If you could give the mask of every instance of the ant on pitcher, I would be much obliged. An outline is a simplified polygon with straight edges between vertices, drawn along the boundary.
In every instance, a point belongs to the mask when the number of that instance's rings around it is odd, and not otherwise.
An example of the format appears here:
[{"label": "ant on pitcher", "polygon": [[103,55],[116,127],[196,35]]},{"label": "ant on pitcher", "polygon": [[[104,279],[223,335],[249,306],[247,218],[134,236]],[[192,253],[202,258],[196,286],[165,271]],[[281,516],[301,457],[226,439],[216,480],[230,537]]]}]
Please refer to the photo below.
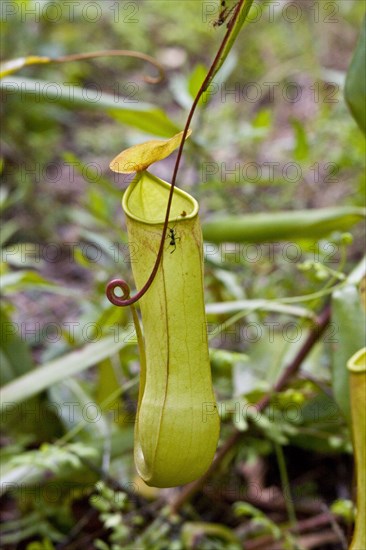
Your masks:
[{"label": "ant on pitcher", "polygon": [[170,246],[174,247],[173,250],[169,253],[172,254],[176,249],[177,241],[180,241],[181,239],[181,238],[176,236],[176,233],[174,228],[168,228],[169,234],[165,237],[170,240],[169,245]]},{"label": "ant on pitcher", "polygon": [[[223,25],[228,18],[232,13],[236,7],[237,5],[236,3],[233,7],[229,8],[226,3],[226,0],[221,0],[221,7],[219,15],[217,19],[213,22],[213,26],[216,27]],[[230,21],[229,21],[227,26],[229,26]]]}]

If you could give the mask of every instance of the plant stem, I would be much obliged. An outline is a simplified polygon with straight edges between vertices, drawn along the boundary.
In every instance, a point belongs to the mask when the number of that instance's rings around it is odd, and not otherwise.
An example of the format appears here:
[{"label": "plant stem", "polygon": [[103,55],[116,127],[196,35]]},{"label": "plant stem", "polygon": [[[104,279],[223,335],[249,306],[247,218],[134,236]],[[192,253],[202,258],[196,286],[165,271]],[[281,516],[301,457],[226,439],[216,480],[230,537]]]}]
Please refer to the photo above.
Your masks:
[{"label": "plant stem", "polygon": [[295,526],[297,522],[296,514],[294,504],[292,498],[289,480],[283,449],[279,443],[275,442],[274,444],[278,465],[281,479],[282,491],[284,495],[285,502],[289,520],[291,526]]},{"label": "plant stem", "polygon": [[163,68],[157,60],[150,56],[141,52],[130,50],[103,50],[99,51],[79,54],[72,54],[55,58],[49,58],[48,62],[61,63],[84,60],[94,59],[100,57],[132,57],[140,59],[153,65],[159,71],[159,76],[157,77],[144,76],[144,80],[149,83],[154,84],[160,83],[165,78],[165,72]]}]

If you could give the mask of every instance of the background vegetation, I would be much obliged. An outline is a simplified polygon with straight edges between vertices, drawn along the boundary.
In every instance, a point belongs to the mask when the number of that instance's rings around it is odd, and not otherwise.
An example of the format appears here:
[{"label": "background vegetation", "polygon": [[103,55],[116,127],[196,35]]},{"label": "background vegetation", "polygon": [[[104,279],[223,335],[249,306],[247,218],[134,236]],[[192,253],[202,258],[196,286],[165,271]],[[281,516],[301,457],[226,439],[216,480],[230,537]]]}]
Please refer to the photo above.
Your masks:
[{"label": "background vegetation", "polygon": [[[51,56],[118,48],[138,50],[155,56],[166,68],[166,80],[156,86],[145,83],[142,76],[155,70],[137,60],[108,58],[62,65],[33,66],[3,81],[2,185],[2,382],[5,386],[2,435],[3,547],[10,549],[94,548],[207,549],[347,548],[354,517],[353,467],[347,384],[343,383],[344,360],[360,347],[364,320],[358,293],[343,293],[345,280],[362,259],[364,244],[358,216],[340,215],[330,229],[277,238],[275,223],[271,235],[253,245],[249,237],[237,245],[206,244],[205,281],[214,386],[222,419],[222,442],[229,441],[234,429],[242,432],[208,480],[185,498],[178,489],[158,490],[145,487],[135,476],[132,457],[134,413],[137,399],[139,362],[130,313],[111,306],[105,297],[105,285],[116,274],[132,282],[125,227],[120,202],[128,178],[110,173],[108,163],[120,150],[153,137],[169,137],[183,128],[188,109],[223,36],[224,27],[214,27],[216,2],[150,0],[110,2],[34,2],[30,0],[2,2],[2,58],[11,59],[31,54]],[[258,3],[253,22],[246,25],[195,120],[177,184],[199,199],[205,239],[216,215],[262,213],[270,223],[273,212],[339,206],[362,207],[364,198],[364,139],[343,98],[345,76],[360,30],[365,5],[358,1]],[[316,328],[315,318],[334,292],[331,324],[266,410],[257,416],[251,406],[264,398]],[[175,156],[153,167],[153,173],[170,181]]]}]

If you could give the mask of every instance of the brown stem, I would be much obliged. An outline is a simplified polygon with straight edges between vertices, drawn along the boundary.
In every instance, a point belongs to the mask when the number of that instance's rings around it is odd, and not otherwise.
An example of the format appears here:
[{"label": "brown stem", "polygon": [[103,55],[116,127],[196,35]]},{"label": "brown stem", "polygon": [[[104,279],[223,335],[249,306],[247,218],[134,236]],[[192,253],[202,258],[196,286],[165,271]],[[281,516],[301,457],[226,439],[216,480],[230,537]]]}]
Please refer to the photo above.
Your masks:
[{"label": "brown stem", "polygon": [[[256,410],[259,412],[263,411],[269,404],[273,393],[281,391],[288,381],[299,369],[302,363],[321,336],[324,332],[330,320],[331,311],[328,305],[320,315],[315,326],[310,333],[291,363],[288,366],[273,387],[272,391],[270,392],[255,405]],[[207,479],[211,477],[218,468],[226,454],[237,444],[241,436],[241,431],[235,430],[222,446],[218,450],[214,460],[206,473],[199,479],[184,487],[182,491],[171,505],[171,509],[173,513],[177,513],[182,506],[200,490],[205,483]]]},{"label": "brown stem", "polygon": [[[299,547],[309,550],[322,547],[328,543],[336,543],[340,541],[331,529],[320,533],[315,533],[304,535],[298,538],[296,542],[299,544]],[[284,550],[283,542],[274,542],[273,538],[269,536],[264,536],[251,541],[245,541],[245,550]]]},{"label": "brown stem", "polygon": [[103,50],[94,52],[79,54],[72,54],[55,58],[49,58],[49,62],[62,63],[83,60],[92,59],[100,57],[131,57],[140,59],[153,65],[159,71],[159,76],[157,77],[144,76],[145,81],[152,84],[156,84],[162,81],[165,76],[165,71],[161,64],[154,58],[146,54],[137,51],[129,50]]},{"label": "brown stem", "polygon": [[264,410],[270,402],[272,394],[282,389],[287,382],[298,370],[304,360],[324,332],[330,320],[331,313],[330,306],[326,306],[315,323],[315,326],[309,334],[307,338],[292,362],[286,368],[274,386],[272,392],[270,392],[257,403],[256,408],[259,411]]},{"label": "brown stem", "polygon": [[304,520],[298,521],[296,526],[291,527],[289,530],[290,532],[299,533],[303,533],[311,531],[322,526],[331,524],[335,517],[329,512],[325,512],[310,518]]},{"label": "brown stem", "polygon": [[117,297],[114,293],[114,289],[120,286],[123,290],[124,281],[120,279],[116,279],[107,285],[107,296],[114,305],[121,306],[129,306],[135,303],[147,292],[154,280],[160,265],[164,249],[164,246],[168,228],[169,218],[177,176],[185,142],[193,116],[203,93],[206,91],[216,72],[216,69],[220,62],[220,60],[242,8],[245,3],[252,0],[240,0],[237,5],[235,11],[228,25],[227,31],[211,66],[195,98],[187,118],[178,152],[173,174],[162,233],[158,254],[152,271],[145,285],[131,298],[126,299]]},{"label": "brown stem", "polygon": [[[291,533],[302,535],[310,531],[318,529],[322,527],[329,526],[334,519],[335,518],[328,513],[322,513],[307,519],[298,521],[296,526],[290,527],[287,531]],[[245,542],[245,546],[246,550],[253,550],[268,549],[274,541],[270,534],[265,536],[259,537],[253,540],[249,540]],[[333,531],[333,538],[338,542],[338,538],[336,536]],[[310,536],[314,536],[314,534]]]},{"label": "brown stem", "polygon": [[[316,548],[324,541],[320,535],[325,531],[327,534],[327,539],[334,540],[334,542],[341,543],[343,549],[347,550],[347,544],[337,520],[341,519],[329,511],[315,514],[313,517],[298,521],[295,526],[287,527],[283,528],[284,535],[287,533],[298,535],[297,541],[303,548]],[[281,542],[275,542],[271,535],[266,535],[245,541],[245,550],[282,550],[283,546]],[[323,529],[328,526],[332,526],[333,531]],[[333,537],[331,537],[330,533],[333,533]],[[321,530],[320,532],[311,532]],[[334,529],[335,525],[338,529]]]}]

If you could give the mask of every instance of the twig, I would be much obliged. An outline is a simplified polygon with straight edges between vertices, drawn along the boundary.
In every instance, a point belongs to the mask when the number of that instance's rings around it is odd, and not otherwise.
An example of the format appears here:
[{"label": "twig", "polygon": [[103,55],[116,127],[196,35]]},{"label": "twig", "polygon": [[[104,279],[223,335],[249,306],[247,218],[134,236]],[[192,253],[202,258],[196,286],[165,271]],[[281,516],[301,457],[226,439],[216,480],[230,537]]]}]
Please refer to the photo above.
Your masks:
[{"label": "twig", "polygon": [[[339,542],[333,531],[328,530],[320,533],[313,533],[299,537],[296,541],[299,548],[310,550],[322,547],[326,544]],[[245,542],[245,550],[284,550],[283,542],[274,542],[270,536],[264,536],[266,537],[261,537],[254,540]]]},{"label": "twig", "polygon": [[[339,538],[334,531],[327,530],[320,533],[310,533],[306,536],[304,533],[330,525],[335,519],[331,513],[326,512],[304,520],[298,521],[297,525],[289,528],[286,532],[300,535],[298,541],[301,547],[308,549],[315,548],[329,540],[329,542],[339,542]],[[273,537],[266,535],[251,540],[245,541],[245,550],[282,550],[283,546],[279,546],[280,543],[274,541]],[[324,540],[321,536],[326,534]]]},{"label": "twig", "polygon": [[297,525],[289,529],[290,532],[299,533],[304,533],[323,526],[330,524],[334,521],[334,515],[330,512],[324,512],[311,518],[305,519],[297,522]]},{"label": "twig", "polygon": [[[290,378],[296,374],[302,363],[314,346],[324,332],[330,320],[331,311],[330,306],[326,306],[319,316],[314,328],[310,332],[307,338],[296,355],[291,363],[289,364],[273,387],[272,391],[259,401],[255,407],[258,412],[262,411],[267,407],[271,400],[273,393],[280,391],[286,385]],[[235,430],[222,446],[218,450],[214,460],[207,472],[200,478],[190,484],[186,485],[177,497],[171,504],[171,509],[172,513],[177,513],[184,504],[189,500],[202,488],[205,483],[215,472],[228,452],[237,444],[241,436],[241,431]]]},{"label": "twig", "polygon": [[147,62],[153,65],[159,71],[159,76],[157,77],[144,76],[144,80],[149,83],[154,84],[160,83],[165,77],[165,72],[163,67],[157,60],[150,56],[141,52],[129,50],[103,50],[101,51],[91,52],[80,54],[73,54],[52,58],[48,58],[48,62],[61,63],[84,60],[92,60],[99,57],[133,57]]}]

